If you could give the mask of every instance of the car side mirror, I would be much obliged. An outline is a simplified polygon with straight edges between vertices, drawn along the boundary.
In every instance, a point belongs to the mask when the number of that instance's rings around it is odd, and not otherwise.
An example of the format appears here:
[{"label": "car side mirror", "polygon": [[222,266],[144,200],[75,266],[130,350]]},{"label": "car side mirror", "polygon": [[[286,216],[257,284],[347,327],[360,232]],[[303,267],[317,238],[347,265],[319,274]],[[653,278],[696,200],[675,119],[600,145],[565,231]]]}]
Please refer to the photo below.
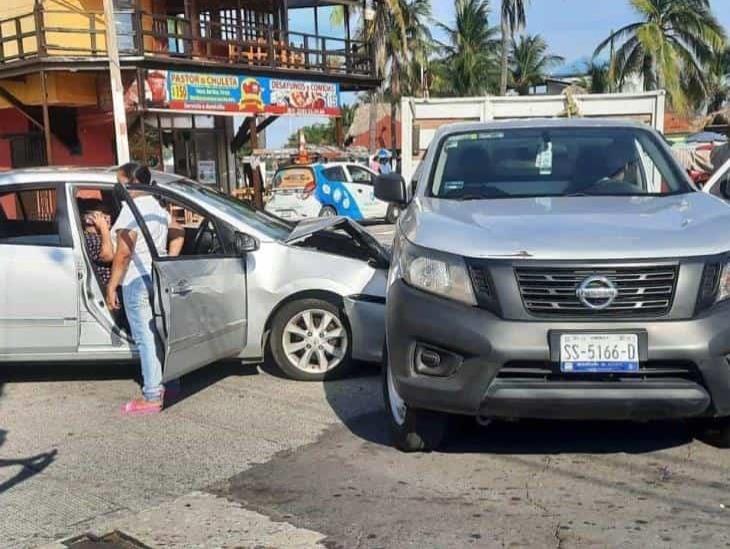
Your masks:
[{"label": "car side mirror", "polygon": [[378,175],[375,180],[375,195],[378,199],[388,203],[404,206],[408,203],[408,198],[405,181],[401,175],[396,173]]},{"label": "car side mirror", "polygon": [[247,254],[258,250],[260,245],[258,240],[254,236],[239,232],[235,232],[234,245],[236,255],[243,256]]},{"label": "car side mirror", "polygon": [[727,200],[730,200],[730,175],[720,182],[720,192],[722,197]]}]

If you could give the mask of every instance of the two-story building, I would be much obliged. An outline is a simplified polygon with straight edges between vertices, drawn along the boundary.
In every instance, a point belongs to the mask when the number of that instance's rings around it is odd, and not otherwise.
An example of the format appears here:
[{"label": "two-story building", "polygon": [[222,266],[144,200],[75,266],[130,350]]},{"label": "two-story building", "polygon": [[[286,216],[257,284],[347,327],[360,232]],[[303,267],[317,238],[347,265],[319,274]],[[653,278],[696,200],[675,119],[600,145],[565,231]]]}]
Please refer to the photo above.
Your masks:
[{"label": "two-story building", "polygon": [[[378,85],[369,45],[355,38],[362,34],[350,26],[350,10],[368,11],[369,0],[114,0],[115,21],[131,156],[158,169],[179,173],[230,190],[235,180],[234,151],[279,116],[313,115],[339,116],[340,92],[370,89]],[[0,169],[63,164],[102,166],[115,164],[114,126],[103,0],[4,0],[0,6]],[[342,31],[334,37],[321,34],[317,8],[334,5],[343,6]],[[289,28],[301,10],[313,10],[314,32],[299,32]],[[234,135],[234,118],[247,117],[243,128]]]}]

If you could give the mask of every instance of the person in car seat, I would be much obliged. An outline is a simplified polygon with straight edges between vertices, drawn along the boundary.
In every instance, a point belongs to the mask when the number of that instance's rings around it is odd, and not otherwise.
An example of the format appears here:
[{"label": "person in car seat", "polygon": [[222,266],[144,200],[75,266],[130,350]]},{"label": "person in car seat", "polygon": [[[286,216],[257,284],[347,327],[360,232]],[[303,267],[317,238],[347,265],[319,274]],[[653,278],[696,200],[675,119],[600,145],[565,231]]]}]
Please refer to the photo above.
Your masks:
[{"label": "person in car seat", "polygon": [[94,271],[103,290],[105,291],[111,276],[111,268],[114,252],[111,235],[111,218],[108,209],[101,200],[91,199],[83,199],[79,201],[79,205],[84,232],[85,246]]}]

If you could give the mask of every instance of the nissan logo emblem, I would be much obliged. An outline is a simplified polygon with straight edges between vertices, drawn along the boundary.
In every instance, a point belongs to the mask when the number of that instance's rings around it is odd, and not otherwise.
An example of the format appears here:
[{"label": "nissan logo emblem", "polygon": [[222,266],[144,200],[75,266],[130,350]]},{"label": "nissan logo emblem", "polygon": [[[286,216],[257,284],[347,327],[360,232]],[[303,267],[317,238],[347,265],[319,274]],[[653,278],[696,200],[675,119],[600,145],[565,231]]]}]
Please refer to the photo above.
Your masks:
[{"label": "nissan logo emblem", "polygon": [[584,280],[576,290],[576,294],[581,303],[587,307],[594,310],[601,310],[610,306],[619,294],[618,290],[612,282],[605,276],[590,276]]}]

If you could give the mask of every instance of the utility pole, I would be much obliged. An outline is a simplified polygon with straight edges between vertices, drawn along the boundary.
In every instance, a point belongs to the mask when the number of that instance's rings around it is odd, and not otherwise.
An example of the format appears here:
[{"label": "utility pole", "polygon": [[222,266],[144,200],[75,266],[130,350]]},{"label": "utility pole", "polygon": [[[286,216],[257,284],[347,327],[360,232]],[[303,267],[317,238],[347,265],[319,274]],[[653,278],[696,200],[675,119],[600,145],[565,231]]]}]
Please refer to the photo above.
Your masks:
[{"label": "utility pole", "polygon": [[120,165],[129,162],[130,158],[127,126],[126,113],[124,102],[124,91],[120,67],[115,15],[114,16],[113,0],[103,0],[107,51],[109,59],[109,66],[115,135],[117,160]]}]

